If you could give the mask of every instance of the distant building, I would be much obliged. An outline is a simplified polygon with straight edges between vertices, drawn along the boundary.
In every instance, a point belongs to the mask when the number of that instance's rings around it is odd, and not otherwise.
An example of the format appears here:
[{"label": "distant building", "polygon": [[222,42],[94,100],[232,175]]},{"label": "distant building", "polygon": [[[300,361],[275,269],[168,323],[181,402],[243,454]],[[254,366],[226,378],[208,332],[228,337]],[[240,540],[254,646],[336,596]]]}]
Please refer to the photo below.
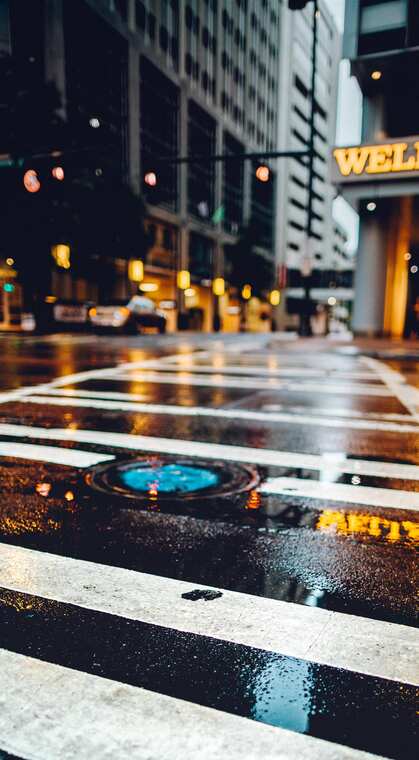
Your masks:
[{"label": "distant building", "polygon": [[[301,270],[309,263],[312,269],[312,282],[314,289],[321,283],[323,290],[327,290],[330,282],[334,283],[334,254],[335,238],[332,205],[336,192],[330,180],[329,152],[335,140],[339,60],[341,56],[341,37],[325,2],[320,0],[317,27],[318,34],[316,64],[315,103],[314,217],[313,230],[314,249],[308,252],[306,234],[308,194],[308,169],[302,160],[291,159],[281,160],[278,169],[277,213],[276,220],[277,238],[276,242],[278,263],[287,265],[289,290],[285,313],[281,318],[285,325],[292,323],[286,312],[294,313],[295,325],[303,294]],[[313,6],[309,2],[304,11],[292,12],[283,5],[280,46],[281,52],[279,86],[278,141],[279,149],[303,150],[309,138],[313,35],[312,30]],[[318,300],[319,294],[314,292],[312,297]],[[324,292],[321,300],[327,299],[328,294]]]},{"label": "distant building", "polygon": [[346,6],[344,41],[344,56],[350,59],[352,73],[357,79],[363,95],[362,145],[335,149],[332,159],[335,183],[360,215],[360,230],[355,282],[355,295],[352,327],[356,333],[369,335],[384,334],[396,337],[418,333],[419,295],[419,213],[419,104],[417,86],[419,31],[419,18],[416,0],[352,0]]}]

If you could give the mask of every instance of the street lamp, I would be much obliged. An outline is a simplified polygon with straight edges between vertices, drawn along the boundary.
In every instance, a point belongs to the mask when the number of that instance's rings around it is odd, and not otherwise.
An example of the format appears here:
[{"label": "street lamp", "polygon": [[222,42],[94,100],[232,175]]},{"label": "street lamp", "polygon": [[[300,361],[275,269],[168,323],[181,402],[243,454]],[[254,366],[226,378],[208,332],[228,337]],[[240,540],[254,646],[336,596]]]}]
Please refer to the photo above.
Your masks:
[{"label": "street lamp", "polygon": [[225,294],[225,281],[223,277],[215,277],[212,283],[212,289],[214,297],[214,309],[213,324],[213,328],[215,332],[219,332],[221,327],[220,302],[220,297]]},{"label": "street lamp", "polygon": [[190,272],[187,270],[180,270],[177,274],[177,285],[179,289],[184,291],[190,288],[191,280]]},{"label": "street lamp", "polygon": [[270,292],[269,300],[271,305],[273,306],[277,306],[280,304],[281,300],[281,294],[279,290],[275,289]]},{"label": "street lamp", "polygon": [[128,262],[128,273],[129,279],[133,282],[140,283],[144,278],[144,264],[142,260],[138,259],[139,260],[133,259]]}]

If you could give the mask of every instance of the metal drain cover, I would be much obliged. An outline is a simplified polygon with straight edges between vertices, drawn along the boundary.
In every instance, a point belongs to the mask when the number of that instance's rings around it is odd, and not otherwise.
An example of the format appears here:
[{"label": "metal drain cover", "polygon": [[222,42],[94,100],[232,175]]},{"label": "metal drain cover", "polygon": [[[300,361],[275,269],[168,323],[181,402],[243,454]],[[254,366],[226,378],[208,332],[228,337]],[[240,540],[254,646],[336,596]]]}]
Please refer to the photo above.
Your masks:
[{"label": "metal drain cover", "polygon": [[260,480],[258,472],[255,467],[214,461],[210,462],[194,458],[180,460],[164,456],[149,457],[104,465],[93,468],[87,475],[87,481],[90,486],[103,492],[139,500],[177,500],[211,498],[236,494],[256,488]]}]

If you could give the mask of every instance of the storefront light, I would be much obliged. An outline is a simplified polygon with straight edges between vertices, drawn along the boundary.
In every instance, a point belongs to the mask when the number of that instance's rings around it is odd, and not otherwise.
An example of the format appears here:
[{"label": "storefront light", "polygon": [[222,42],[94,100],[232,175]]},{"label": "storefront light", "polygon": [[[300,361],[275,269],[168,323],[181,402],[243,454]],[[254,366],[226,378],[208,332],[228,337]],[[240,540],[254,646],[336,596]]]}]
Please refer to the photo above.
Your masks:
[{"label": "storefront light", "polygon": [[155,292],[159,289],[159,285],[157,283],[151,282],[145,282],[140,284],[139,289],[143,292]]},{"label": "storefront light", "polygon": [[193,288],[187,288],[185,291],[185,296],[188,297],[194,297],[196,294],[196,290]]}]

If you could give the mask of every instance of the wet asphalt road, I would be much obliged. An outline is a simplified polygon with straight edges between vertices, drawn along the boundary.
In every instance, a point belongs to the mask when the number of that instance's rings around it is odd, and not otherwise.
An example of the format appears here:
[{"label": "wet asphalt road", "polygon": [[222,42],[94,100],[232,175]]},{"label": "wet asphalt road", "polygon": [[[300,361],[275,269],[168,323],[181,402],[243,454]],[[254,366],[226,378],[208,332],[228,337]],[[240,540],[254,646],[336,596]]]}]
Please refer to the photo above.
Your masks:
[{"label": "wet asphalt road", "polygon": [[[134,757],[153,757],[237,756],[240,728],[254,731],[247,744],[248,757],[258,756],[265,741],[267,757],[364,757],[417,758],[417,619],[419,516],[419,363],[413,350],[393,354],[361,353],[350,344],[285,340],[277,336],[184,336],[123,337],[62,335],[43,338],[0,335],[3,358],[0,380],[0,651],[5,679],[23,667],[13,698],[0,702],[8,721],[0,719],[0,750],[18,757]],[[118,721],[105,748],[91,739],[91,728],[99,726],[96,701],[76,679],[71,694],[88,700],[76,744],[70,718],[54,715],[56,672],[71,679],[90,678],[92,693],[106,680],[151,699],[168,698],[167,711],[184,711],[180,721],[199,737],[209,729],[206,708],[215,708],[223,747],[168,728],[170,751],[155,729],[132,738]],[[30,732],[16,723],[25,690],[25,666],[35,661],[44,665],[35,678],[46,718],[29,714]],[[114,606],[125,598],[126,571],[135,571],[140,609],[123,614]],[[160,608],[164,584],[147,603],[141,599],[149,583],[173,584],[173,607]],[[250,634],[249,609],[261,613],[274,600],[265,634]],[[89,577],[98,566],[110,573],[102,598]],[[223,633],[222,605],[236,601],[240,610]],[[178,487],[179,477],[192,479],[187,493],[165,492],[167,477]],[[65,579],[77,567],[77,593],[71,597]],[[219,594],[187,596],[196,587],[221,589]],[[312,637],[307,649],[298,648],[304,630]],[[111,592],[112,578],[122,571],[121,582]],[[109,700],[117,719],[118,697]],[[366,627],[359,643],[348,643]],[[133,490],[140,482],[148,484],[140,493]],[[162,706],[148,707],[155,718]],[[272,634],[284,637],[273,646]],[[248,633],[238,634],[240,620]],[[275,726],[275,735],[262,733]]]}]

